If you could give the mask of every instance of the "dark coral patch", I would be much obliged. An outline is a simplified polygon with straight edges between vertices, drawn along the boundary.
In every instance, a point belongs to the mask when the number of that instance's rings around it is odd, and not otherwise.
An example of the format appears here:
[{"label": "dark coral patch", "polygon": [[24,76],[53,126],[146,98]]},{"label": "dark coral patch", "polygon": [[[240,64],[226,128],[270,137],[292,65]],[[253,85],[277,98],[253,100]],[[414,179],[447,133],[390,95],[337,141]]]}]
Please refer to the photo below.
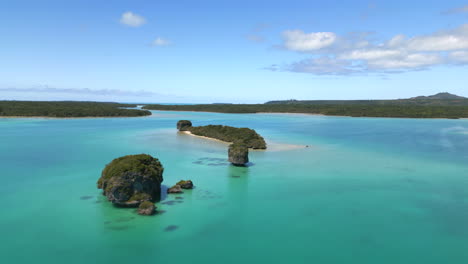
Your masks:
[{"label": "dark coral patch", "polygon": [[169,232],[173,231],[179,228],[177,225],[171,225],[167,226],[164,230],[164,231]]},{"label": "dark coral patch", "polygon": [[81,195],[80,200],[88,200],[94,197],[92,196],[82,196]]},{"label": "dark coral patch", "polygon": [[162,202],[161,204],[168,205],[174,205],[175,203],[175,201],[164,201],[166,202]]}]

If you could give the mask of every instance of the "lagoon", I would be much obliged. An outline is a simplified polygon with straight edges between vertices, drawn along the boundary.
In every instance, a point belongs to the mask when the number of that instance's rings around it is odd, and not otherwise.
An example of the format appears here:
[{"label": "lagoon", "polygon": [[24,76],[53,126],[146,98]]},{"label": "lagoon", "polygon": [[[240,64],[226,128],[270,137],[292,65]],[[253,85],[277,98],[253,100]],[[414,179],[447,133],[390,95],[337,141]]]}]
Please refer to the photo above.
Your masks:
[{"label": "lagoon", "polygon": [[[76,119],[0,118],[0,200],[4,206],[0,218],[0,261],[7,263],[223,263],[468,263],[468,120],[367,118],[333,117],[295,114],[234,114],[152,111],[152,116],[132,118],[90,118]],[[197,188],[180,195],[164,195],[157,206],[161,213],[151,217],[139,216],[134,209],[120,209],[112,206],[95,186],[104,166],[118,156],[146,153],[160,159],[165,168],[163,185],[170,186],[182,179],[192,179]],[[250,152],[251,166],[245,168],[228,165],[226,144],[177,133],[175,126],[180,119],[189,119],[196,125],[219,124],[253,128],[272,145],[290,144],[310,147]]]}]

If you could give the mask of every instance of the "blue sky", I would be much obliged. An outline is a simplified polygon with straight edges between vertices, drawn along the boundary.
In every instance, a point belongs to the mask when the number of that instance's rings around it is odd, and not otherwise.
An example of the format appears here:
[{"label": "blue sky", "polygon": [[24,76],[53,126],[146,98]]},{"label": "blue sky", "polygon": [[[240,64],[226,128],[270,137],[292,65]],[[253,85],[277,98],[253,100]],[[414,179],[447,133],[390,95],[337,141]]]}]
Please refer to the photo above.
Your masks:
[{"label": "blue sky", "polygon": [[389,99],[433,94],[444,90],[468,97],[468,1],[294,1],[138,1],[41,1],[5,0],[0,2],[3,23],[0,27],[0,99],[37,100],[87,100],[141,102],[259,102],[278,99]]}]

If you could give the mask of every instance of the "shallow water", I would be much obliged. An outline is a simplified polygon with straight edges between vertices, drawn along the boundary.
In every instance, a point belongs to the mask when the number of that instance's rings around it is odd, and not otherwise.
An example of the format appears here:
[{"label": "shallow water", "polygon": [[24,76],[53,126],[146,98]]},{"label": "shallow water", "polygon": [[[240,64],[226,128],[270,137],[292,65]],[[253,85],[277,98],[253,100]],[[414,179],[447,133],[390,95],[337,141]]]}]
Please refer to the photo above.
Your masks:
[{"label": "shallow water", "polygon": [[[468,120],[441,120],[329,117],[306,115],[267,114],[228,114],[154,111],[154,116],[137,118],[83,119],[0,119],[0,200],[3,206],[0,222],[0,258],[3,263],[131,263],[144,261],[150,263],[309,263],[468,263]],[[115,209],[95,187],[104,165],[120,155],[147,153],[159,158],[165,167],[163,184],[167,187],[182,179],[192,179],[197,188],[180,195],[163,195],[163,200],[157,204],[160,213],[151,217],[138,216],[134,209]],[[250,152],[251,166],[246,168],[232,167],[226,162],[227,150],[225,144],[177,133],[174,126],[179,119],[190,119],[195,125],[222,124],[254,128],[270,142],[311,146],[284,151]]]}]

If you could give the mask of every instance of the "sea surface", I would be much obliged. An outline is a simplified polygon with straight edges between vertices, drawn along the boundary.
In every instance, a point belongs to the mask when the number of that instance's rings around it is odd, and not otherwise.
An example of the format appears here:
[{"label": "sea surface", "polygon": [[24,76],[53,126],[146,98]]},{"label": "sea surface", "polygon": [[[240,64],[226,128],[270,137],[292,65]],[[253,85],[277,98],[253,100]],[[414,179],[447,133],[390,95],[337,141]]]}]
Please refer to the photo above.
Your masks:
[{"label": "sea surface", "polygon": [[[154,111],[150,117],[69,119],[23,118],[0,119],[0,263],[81,263],[354,263],[363,264],[468,263],[468,120],[365,118],[333,117],[293,114],[232,114]],[[146,153],[160,159],[165,168],[163,189],[182,179],[191,179],[197,187],[180,195],[164,195],[157,205],[159,212],[156,216],[138,216],[135,209],[114,208],[95,186],[105,165],[118,156]],[[227,161],[227,144],[178,133],[174,127],[179,119],[190,119],[195,125],[222,124],[256,129],[270,144],[285,147],[264,151],[250,152],[251,165],[247,167],[233,167]]]}]

